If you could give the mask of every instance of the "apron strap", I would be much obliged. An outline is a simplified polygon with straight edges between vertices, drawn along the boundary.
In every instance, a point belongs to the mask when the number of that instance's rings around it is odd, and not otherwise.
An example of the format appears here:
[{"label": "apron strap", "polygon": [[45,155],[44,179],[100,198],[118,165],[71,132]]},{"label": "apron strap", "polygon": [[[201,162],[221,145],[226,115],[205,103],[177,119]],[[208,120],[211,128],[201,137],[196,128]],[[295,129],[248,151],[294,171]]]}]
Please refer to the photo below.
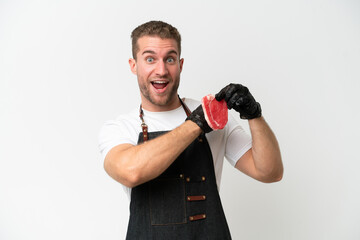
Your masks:
[{"label": "apron strap", "polygon": [[[142,122],[141,127],[142,127],[143,137],[144,142],[146,142],[148,139],[148,127],[144,120],[143,115],[144,117],[144,114],[141,103],[140,105],[139,116]],[[178,95],[178,97],[183,108],[187,116],[188,117],[191,113],[190,109],[187,106]]]},{"label": "apron strap", "polygon": [[141,104],[140,105],[140,112],[139,116],[142,122],[141,127],[142,127],[143,137],[144,142],[148,140],[148,127],[143,118],[144,113],[143,112]]},{"label": "apron strap", "polygon": [[180,102],[182,105],[184,109],[187,116],[188,118],[190,116],[191,112],[189,108],[187,106],[182,100],[179,96],[180,95],[178,95]]}]

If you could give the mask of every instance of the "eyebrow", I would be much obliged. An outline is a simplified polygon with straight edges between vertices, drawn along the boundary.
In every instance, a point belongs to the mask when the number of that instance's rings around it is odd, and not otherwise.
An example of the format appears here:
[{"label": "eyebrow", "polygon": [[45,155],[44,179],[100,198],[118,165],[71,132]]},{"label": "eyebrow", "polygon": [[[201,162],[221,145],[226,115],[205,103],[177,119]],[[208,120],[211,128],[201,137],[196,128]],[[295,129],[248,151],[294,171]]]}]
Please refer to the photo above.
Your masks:
[{"label": "eyebrow", "polygon": [[179,54],[174,50],[170,50],[167,54],[169,55],[174,53],[175,55]]},{"label": "eyebrow", "polygon": [[[154,54],[156,54],[155,51],[151,50],[146,50],[141,54],[143,55],[147,53]],[[174,53],[175,55],[179,54],[174,50],[171,50],[166,54],[169,55]]]}]

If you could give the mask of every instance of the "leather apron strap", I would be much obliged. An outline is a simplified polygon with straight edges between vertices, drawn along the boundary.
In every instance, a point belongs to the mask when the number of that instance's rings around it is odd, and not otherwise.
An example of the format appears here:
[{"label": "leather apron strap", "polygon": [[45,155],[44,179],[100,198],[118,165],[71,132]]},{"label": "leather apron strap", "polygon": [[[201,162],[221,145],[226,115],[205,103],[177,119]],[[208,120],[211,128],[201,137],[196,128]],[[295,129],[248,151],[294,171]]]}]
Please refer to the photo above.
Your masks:
[{"label": "leather apron strap", "polygon": [[[144,117],[144,113],[142,107],[142,106],[140,103],[139,116],[142,122],[141,125],[142,130],[143,134],[143,140],[145,143],[148,139],[148,127],[144,120],[143,115]],[[187,106],[178,95],[178,97],[183,108],[187,116],[188,117],[191,113],[190,109]]]}]

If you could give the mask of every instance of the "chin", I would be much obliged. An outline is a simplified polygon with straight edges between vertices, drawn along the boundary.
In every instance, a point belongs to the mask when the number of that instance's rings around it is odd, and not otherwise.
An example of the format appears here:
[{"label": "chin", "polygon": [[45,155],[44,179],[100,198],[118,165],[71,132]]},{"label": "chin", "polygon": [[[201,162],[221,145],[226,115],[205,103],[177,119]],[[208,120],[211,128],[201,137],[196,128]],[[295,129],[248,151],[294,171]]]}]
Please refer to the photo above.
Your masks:
[{"label": "chin", "polygon": [[148,99],[152,104],[159,106],[168,106],[172,104],[176,99],[177,98],[177,94],[172,94],[174,95],[157,96],[153,96]]},{"label": "chin", "polygon": [[150,102],[155,105],[160,106],[165,106],[169,105],[170,101],[171,102],[169,97],[168,97],[161,99],[157,98],[153,99],[155,98],[150,99]]}]

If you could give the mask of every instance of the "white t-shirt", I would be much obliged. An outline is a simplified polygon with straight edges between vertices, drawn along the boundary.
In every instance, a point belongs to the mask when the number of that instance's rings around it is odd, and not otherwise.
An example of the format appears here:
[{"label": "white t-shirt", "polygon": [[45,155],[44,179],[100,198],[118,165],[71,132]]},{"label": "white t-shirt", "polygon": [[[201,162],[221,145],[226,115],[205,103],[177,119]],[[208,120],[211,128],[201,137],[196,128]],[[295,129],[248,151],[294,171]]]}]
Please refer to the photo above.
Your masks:
[{"label": "white t-shirt", "polygon": [[[233,116],[229,114],[228,122],[224,129],[211,132],[205,135],[209,143],[213,158],[218,189],[220,189],[220,185],[224,156],[233,167],[241,156],[249,150],[252,146],[252,139],[244,130]],[[142,130],[141,125],[141,121],[139,117],[139,109],[135,109],[130,112],[131,113],[119,115],[115,120],[105,122],[100,131],[99,138],[99,146],[102,157],[104,159],[109,151],[114,147],[120,144],[129,143],[127,144],[137,145],[138,138],[139,134]],[[151,112],[144,110],[144,120],[148,127],[148,132],[163,131],[170,131],[185,122],[186,114],[182,106],[178,108],[170,111],[162,112]],[[201,102],[190,99],[185,99],[184,102],[192,112]],[[130,200],[131,189],[125,186],[124,189]]]}]

